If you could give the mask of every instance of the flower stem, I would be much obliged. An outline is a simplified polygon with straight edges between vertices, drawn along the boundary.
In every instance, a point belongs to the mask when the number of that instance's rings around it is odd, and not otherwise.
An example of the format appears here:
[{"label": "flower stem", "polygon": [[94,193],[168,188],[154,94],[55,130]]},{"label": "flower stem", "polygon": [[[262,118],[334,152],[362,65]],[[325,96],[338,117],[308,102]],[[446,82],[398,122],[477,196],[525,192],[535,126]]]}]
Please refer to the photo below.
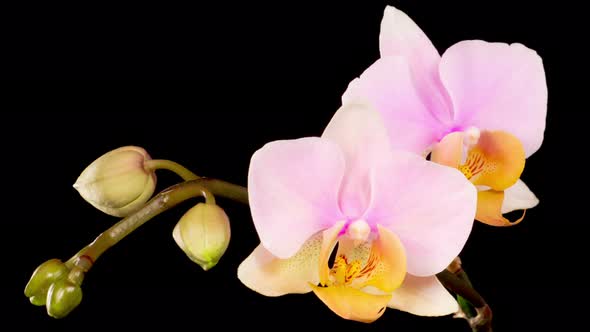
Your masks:
[{"label": "flower stem", "polygon": [[180,176],[183,180],[187,181],[197,179],[200,177],[185,167],[173,161],[160,159],[155,159],[153,160],[149,160],[144,163],[144,168],[149,171],[153,171],[159,169],[165,169],[171,171]]},{"label": "flower stem", "polygon": [[215,195],[227,198],[246,204],[248,204],[248,199],[247,188],[234,184],[220,180],[203,177],[200,177],[185,167],[175,162],[168,160],[156,159],[147,161],[144,166],[146,170],[151,171],[159,169],[165,169],[173,172],[178,175],[186,181],[199,179],[203,181],[202,183]]},{"label": "flower stem", "polygon": [[217,196],[223,197],[245,204],[249,204],[248,195],[248,191],[246,187],[241,186],[217,179],[201,177],[199,180],[212,193]]},{"label": "flower stem", "polygon": [[75,265],[79,258],[84,257],[88,259],[91,263],[97,260],[101,254],[124,238],[126,236],[152,218],[165,211],[190,198],[201,196],[205,198],[206,202],[211,204],[215,204],[214,194],[247,203],[248,199],[246,188],[219,180],[201,178],[184,182],[170,187],[162,191],[148,202],[143,208],[131,215],[123,219],[101,234],[90,244],[81,250],[69,260],[65,264],[70,268]]},{"label": "flower stem", "polygon": [[[437,277],[445,287],[457,295],[465,318],[474,332],[492,332],[491,322],[492,320],[492,313],[491,309],[482,296],[474,289],[465,272],[462,268],[460,268],[454,272],[452,272],[447,269],[437,275]],[[472,316],[464,309],[460,299],[463,299],[475,307],[476,315]],[[460,278],[457,274],[461,274]]]},{"label": "flower stem", "polygon": [[474,288],[469,287],[467,283],[460,279],[448,270],[445,270],[437,274],[437,277],[441,282],[447,288],[455,293],[459,294],[466,299],[476,307],[482,307],[486,305],[485,301],[482,296],[473,289]]}]

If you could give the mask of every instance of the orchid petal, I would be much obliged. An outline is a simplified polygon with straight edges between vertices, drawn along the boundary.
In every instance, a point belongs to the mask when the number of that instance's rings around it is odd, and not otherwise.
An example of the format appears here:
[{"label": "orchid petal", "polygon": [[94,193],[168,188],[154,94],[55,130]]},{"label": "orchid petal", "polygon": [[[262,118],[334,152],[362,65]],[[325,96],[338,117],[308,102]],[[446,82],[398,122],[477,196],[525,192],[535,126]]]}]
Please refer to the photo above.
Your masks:
[{"label": "orchid petal", "polygon": [[358,102],[368,103],[381,113],[392,148],[399,148],[421,154],[442,136],[447,127],[432,115],[428,107],[424,104],[414,83],[408,65],[407,60],[401,57],[385,57],[378,60],[363,73],[358,80],[352,82],[343,96],[343,104]]},{"label": "orchid petal", "polygon": [[[440,80],[438,68],[441,58],[439,53],[426,35],[411,18],[403,12],[389,5],[385,10],[381,26],[379,41],[381,57],[401,56],[408,61],[417,93],[433,116],[443,123],[447,123],[451,120],[452,109],[449,97]],[[395,86],[389,88],[395,89]]]},{"label": "orchid petal", "polygon": [[384,154],[388,154],[390,149],[385,128],[379,114],[367,105],[361,104],[350,104],[342,107],[337,111],[323,133],[322,138],[337,143],[343,151],[345,160],[345,173],[340,190],[340,206],[343,214],[350,218],[359,217],[367,209],[370,199],[369,169]]},{"label": "orchid petal", "polygon": [[436,276],[422,277],[418,277],[408,274],[400,288],[396,289],[393,293],[390,301],[388,307],[408,312],[415,315],[424,316],[442,316],[456,313],[459,309],[458,303],[455,299],[442,285]]},{"label": "orchid petal", "polygon": [[438,143],[433,148],[430,160],[436,163],[447,166],[451,167],[456,168],[460,165],[462,159],[463,149],[463,132],[454,132],[447,135]]},{"label": "orchid petal", "polygon": [[524,211],[520,218],[513,222],[504,217],[501,212],[502,204],[504,200],[504,191],[486,190],[484,191],[478,191],[478,197],[476,219],[479,221],[492,226],[514,226],[521,222],[524,218],[525,214]]},{"label": "orchid petal", "polygon": [[472,228],[476,205],[476,188],[456,169],[430,162],[416,155],[400,151],[393,151],[390,158],[383,157],[380,164],[376,166],[371,178],[372,196],[371,205],[363,219],[386,227],[399,236],[406,251],[408,273],[418,276],[430,276],[443,270],[457,256],[464,245]]},{"label": "orchid petal", "polygon": [[387,6],[384,12],[383,18],[381,23],[379,40],[380,52],[382,57],[389,56],[401,56],[406,57],[417,63],[421,63],[421,67],[428,68],[425,72],[437,70],[440,59],[439,53],[426,35],[412,19],[408,15],[392,6]]},{"label": "orchid petal", "polygon": [[440,77],[450,96],[454,106],[455,124],[462,126],[474,126],[481,129],[506,131],[516,136],[523,143],[527,158],[539,148],[543,140],[547,107],[547,88],[542,60],[536,52],[520,44],[490,43],[478,40],[471,40],[457,43],[448,49],[442,56],[440,67]]},{"label": "orchid petal", "polygon": [[514,185],[508,188],[504,192],[504,198],[501,210],[502,215],[503,214],[511,212],[515,210],[520,210],[529,209],[535,207],[539,203],[539,199],[535,195],[526,185],[523,181],[519,179]]},{"label": "orchid petal", "polygon": [[318,268],[320,251],[322,243],[322,233],[318,233],[305,242],[299,251],[293,257],[286,259],[280,259],[274,256],[261,245],[260,245],[241,263],[238,269],[238,278],[248,287],[257,292],[266,296],[279,296],[291,293],[305,293],[310,292],[309,282],[315,283],[319,282],[319,273]]},{"label": "orchid petal", "polygon": [[342,318],[367,323],[372,322],[381,317],[384,312],[387,305],[391,298],[391,294],[385,295],[377,295],[369,294],[357,289],[345,286],[339,286],[321,287],[310,284],[314,292],[331,310]]},{"label": "orchid petal", "polygon": [[478,142],[476,146],[469,150],[465,167],[463,167],[463,171],[471,181],[476,185],[487,186],[495,190],[503,190],[515,184],[524,170],[525,162],[525,153],[521,142],[514,136],[506,132],[500,131],[482,131]]},{"label": "orchid petal", "polygon": [[334,223],[342,219],[338,206],[338,191],[344,172],[344,162],[340,149],[334,143],[318,138],[309,137],[300,139],[271,142],[255,152],[251,160],[248,178],[249,202],[254,224],[263,245],[268,251],[279,258],[288,258],[295,254],[306,240],[319,231],[329,227]]}]

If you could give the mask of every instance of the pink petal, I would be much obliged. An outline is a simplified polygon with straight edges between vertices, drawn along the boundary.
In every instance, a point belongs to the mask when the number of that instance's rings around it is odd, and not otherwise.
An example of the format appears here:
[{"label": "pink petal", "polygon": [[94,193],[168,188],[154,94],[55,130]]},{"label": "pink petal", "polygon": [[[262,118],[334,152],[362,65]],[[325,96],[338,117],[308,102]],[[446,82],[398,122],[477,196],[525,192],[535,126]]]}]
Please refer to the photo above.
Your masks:
[{"label": "pink petal", "polygon": [[452,109],[448,96],[440,81],[438,69],[441,57],[436,49],[429,39],[416,23],[403,12],[389,5],[385,10],[381,25],[380,42],[381,57],[399,56],[404,58],[408,61],[414,81],[418,89],[418,94],[434,117],[445,123],[450,121]]},{"label": "pink petal", "polygon": [[454,105],[455,123],[464,127],[472,125],[485,130],[504,130],[516,136],[523,143],[527,157],[536,151],[543,141],[547,104],[547,88],[542,60],[536,52],[520,44],[489,43],[484,41],[473,40],[460,42],[449,48],[443,55],[440,66],[441,79],[449,94]]},{"label": "pink petal", "polygon": [[458,303],[453,296],[449,293],[435,276],[425,277],[418,277],[407,274],[401,287],[395,290],[389,303],[388,307],[408,312],[415,315],[424,316],[442,316],[456,313],[459,309]]},{"label": "pink petal", "polygon": [[410,151],[421,154],[441,137],[447,128],[430,111],[421,98],[419,91],[420,86],[416,86],[405,58],[399,57],[386,57],[378,60],[363,73],[360,78],[352,82],[343,97],[343,103],[364,102],[369,103],[381,113],[389,134],[392,147]]},{"label": "pink petal", "polygon": [[349,218],[355,218],[361,216],[368,206],[370,199],[370,188],[369,173],[372,166],[384,154],[388,154],[390,150],[387,134],[382,120],[378,112],[367,105],[361,104],[350,104],[342,107],[337,111],[323,133],[322,138],[336,142],[343,151],[345,160],[345,174],[340,191],[339,201],[342,212]]},{"label": "pink petal", "polygon": [[456,169],[430,162],[416,155],[395,150],[389,158],[383,158],[381,163],[375,167],[372,176],[372,197],[371,206],[363,218],[373,224],[381,224],[398,235],[405,247],[407,256],[407,272],[416,276],[431,276],[443,270],[458,255],[465,243],[471,230],[476,210],[477,193],[475,187]]},{"label": "pink petal", "polygon": [[304,242],[317,232],[328,227],[342,219],[338,206],[338,193],[344,170],[344,160],[338,145],[320,138],[310,137],[293,140],[287,140],[271,142],[255,152],[251,160],[248,178],[248,189],[250,206],[254,224],[263,245],[268,251],[279,258],[288,258],[296,253]]}]

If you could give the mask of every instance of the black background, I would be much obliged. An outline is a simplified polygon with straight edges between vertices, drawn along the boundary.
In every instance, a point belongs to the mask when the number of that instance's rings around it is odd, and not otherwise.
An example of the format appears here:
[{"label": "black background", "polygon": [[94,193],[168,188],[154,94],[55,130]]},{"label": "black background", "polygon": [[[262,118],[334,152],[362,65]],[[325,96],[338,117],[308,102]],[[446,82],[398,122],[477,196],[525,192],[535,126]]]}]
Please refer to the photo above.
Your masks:
[{"label": "black background", "polygon": [[[294,330],[322,328],[361,331],[469,331],[464,321],[450,318],[424,318],[389,309],[376,323],[368,325],[339,319],[312,294],[267,298],[248,289],[235,277],[238,265],[259,243],[246,206],[219,198],[219,202],[232,220],[232,243],[217,267],[206,273],[186,258],[170,236],[175,222],[195,201],[187,202],[151,221],[103,255],[83,281],[84,301],[69,317],[58,321],[48,317],[43,309],[30,305],[22,292],[35,266],[50,258],[67,259],[118,219],[101,214],[81,199],[71,186],[85,166],[103,153],[123,145],[140,145],[155,158],[175,160],[200,174],[245,185],[250,155],[268,141],[319,135],[340,104],[340,97],[349,82],[378,58],[378,35],[385,2],[375,1],[338,2],[320,7],[317,3],[275,1],[271,4],[221,2],[213,4],[55,4],[35,5],[27,3],[3,11],[3,61],[0,74],[6,79],[38,79],[42,81],[13,81],[3,89],[2,171],[4,184],[2,250],[4,256],[1,315],[13,330],[150,329],[227,329]],[[584,321],[577,303],[589,289],[583,280],[586,220],[575,216],[584,206],[576,202],[570,185],[584,180],[585,164],[575,154],[583,144],[572,117],[580,108],[567,94],[577,83],[571,66],[575,52],[575,9],[536,2],[390,1],[416,21],[441,52],[458,41],[468,39],[522,43],[536,50],[544,60],[549,90],[547,128],[542,148],[528,160],[522,178],[539,197],[541,205],[528,211],[525,221],[517,227],[500,229],[477,224],[461,256],[476,287],[493,308],[496,331],[578,326]],[[163,171],[157,174],[159,190],[178,181],[176,177]],[[54,79],[90,79],[95,81],[50,81]],[[123,81],[95,79],[142,79]]]}]

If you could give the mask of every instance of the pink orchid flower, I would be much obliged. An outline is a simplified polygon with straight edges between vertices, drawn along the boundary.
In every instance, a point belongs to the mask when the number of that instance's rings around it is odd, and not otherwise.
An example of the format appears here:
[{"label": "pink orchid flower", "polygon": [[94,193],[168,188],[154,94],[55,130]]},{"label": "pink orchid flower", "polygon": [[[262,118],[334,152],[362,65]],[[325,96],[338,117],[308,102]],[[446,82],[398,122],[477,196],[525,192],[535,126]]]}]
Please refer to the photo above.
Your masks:
[{"label": "pink orchid flower", "polygon": [[381,24],[380,43],[381,57],[358,78],[352,81],[342,98],[344,104],[361,100],[378,109],[386,122],[392,146],[426,155],[431,152],[431,160],[460,169],[471,182],[479,188],[476,219],[490,225],[501,226],[514,225],[523,219],[511,222],[501,214],[511,211],[530,208],[538,205],[538,199],[519,178],[524,168],[525,159],[539,149],[543,139],[547,106],[547,89],[542,61],[536,52],[520,44],[489,43],[481,40],[466,40],[453,45],[441,56],[423,32],[407,15],[393,7],[387,7]]},{"label": "pink orchid flower", "polygon": [[[341,108],[334,116],[321,137],[312,137],[268,143],[253,155],[249,170],[248,183],[249,199],[253,220],[261,243],[238,268],[238,277],[248,287],[266,296],[313,292],[332,310],[342,318],[371,323],[383,314],[385,307],[395,308],[419,315],[446,315],[458,311],[457,303],[433,275],[445,269],[461,250],[471,230],[475,213],[476,190],[457,170],[430,162],[416,154],[392,150],[380,114],[360,104],[350,104]],[[334,264],[329,267],[329,259],[337,243],[338,247]]]}]

